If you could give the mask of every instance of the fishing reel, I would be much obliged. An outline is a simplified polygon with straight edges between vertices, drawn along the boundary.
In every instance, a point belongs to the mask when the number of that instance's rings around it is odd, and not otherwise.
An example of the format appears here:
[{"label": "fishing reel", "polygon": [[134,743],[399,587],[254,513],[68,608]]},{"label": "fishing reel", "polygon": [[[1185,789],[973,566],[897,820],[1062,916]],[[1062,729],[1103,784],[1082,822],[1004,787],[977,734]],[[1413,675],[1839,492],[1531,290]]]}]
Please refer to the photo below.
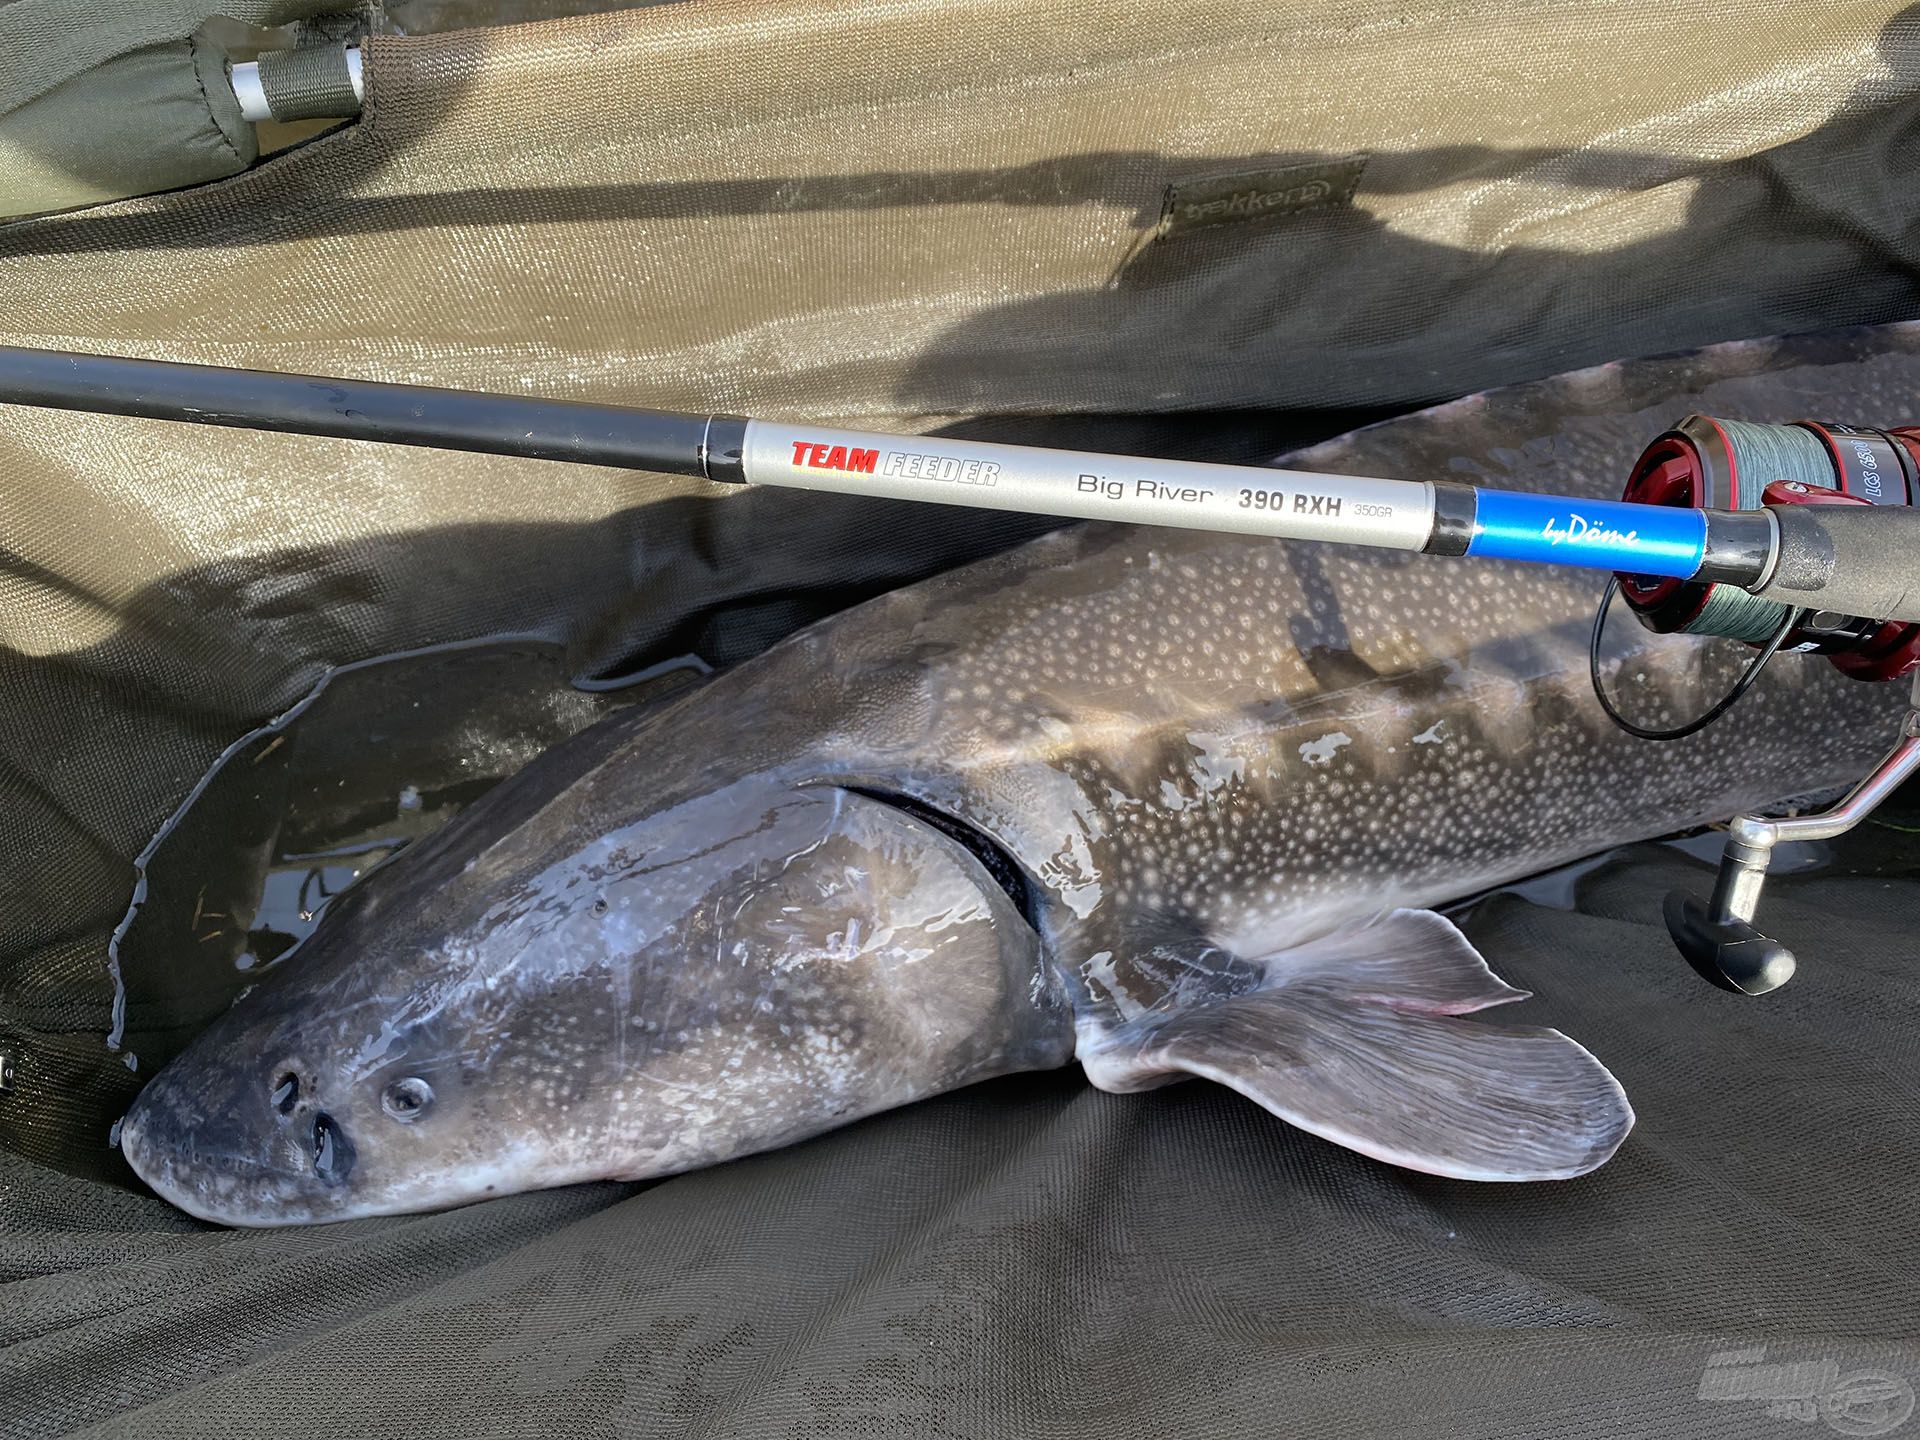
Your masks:
[{"label": "fishing reel", "polygon": [[[1757,931],[1753,923],[1772,852],[1781,841],[1831,839],[1854,827],[1920,766],[1920,625],[1788,605],[1730,584],[1618,574],[1610,580],[1593,628],[1590,661],[1595,694],[1613,721],[1640,738],[1665,742],[1695,733],[1722,715],[1756,682],[1768,661],[1782,650],[1823,655],[1845,674],[1865,681],[1915,676],[1910,706],[1898,743],[1876,769],[1838,804],[1823,812],[1785,820],[1743,814],[1732,821],[1712,897],[1706,905],[1677,890],[1667,896],[1663,912],[1671,935],[1687,962],[1710,983],[1738,994],[1759,995],[1777,988],[1793,975],[1797,962],[1787,947]],[[1636,463],[1622,498],[1633,502],[1721,511],[1764,511],[1791,506],[1912,507],[1920,502],[1920,426],[1874,431],[1812,420],[1780,425],[1724,420],[1695,414],[1653,442]],[[1620,715],[1601,683],[1599,657],[1604,625],[1616,588],[1643,626],[1656,632],[1723,636],[1755,646],[1758,653],[1726,697],[1697,719],[1672,731],[1643,728]]]},{"label": "fishing reel", "polygon": [[[1920,427],[1878,431],[1807,421],[1782,426],[1691,416],[1653,442],[1636,465],[1622,497],[1633,502],[1738,511],[1785,505],[1911,506],[1920,495]],[[1799,610],[1730,585],[1619,576],[1619,589],[1644,626],[1655,631],[1718,635],[1764,645],[1787,617],[1794,618],[1777,649],[1825,654],[1846,674],[1868,680],[1898,678],[1920,666],[1920,625],[1887,624],[1875,618]]]}]

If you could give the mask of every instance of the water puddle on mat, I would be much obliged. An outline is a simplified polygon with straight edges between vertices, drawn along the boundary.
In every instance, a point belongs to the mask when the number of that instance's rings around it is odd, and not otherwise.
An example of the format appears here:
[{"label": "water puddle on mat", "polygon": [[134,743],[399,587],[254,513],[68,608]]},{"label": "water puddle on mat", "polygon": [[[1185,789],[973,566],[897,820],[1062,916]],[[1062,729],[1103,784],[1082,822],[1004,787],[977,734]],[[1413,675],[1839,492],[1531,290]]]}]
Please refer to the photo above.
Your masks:
[{"label": "water puddle on mat", "polygon": [[691,656],[614,681],[574,682],[560,644],[516,636],[408,652],[337,668],[287,712],[231,744],[142,854],[132,903],[110,946],[115,1018],[106,1043],[136,1075],[151,1075],[264,974],[283,962],[314,928],[329,902],[371,869],[435,829],[542,752],[618,709],[667,697],[697,681],[707,668]]},{"label": "water puddle on mat", "polygon": [[[1460,920],[1482,903],[1496,895],[1511,895],[1541,907],[1570,912],[1576,909],[1583,880],[1632,855],[1636,846],[1620,846],[1564,865],[1501,885],[1440,907],[1443,913]],[[1776,850],[1769,876],[1778,877],[1817,872],[1835,867],[1833,847],[1825,842],[1793,842],[1782,843]],[[1654,842],[1717,867],[1725,842],[1725,831],[1715,828]]]}]

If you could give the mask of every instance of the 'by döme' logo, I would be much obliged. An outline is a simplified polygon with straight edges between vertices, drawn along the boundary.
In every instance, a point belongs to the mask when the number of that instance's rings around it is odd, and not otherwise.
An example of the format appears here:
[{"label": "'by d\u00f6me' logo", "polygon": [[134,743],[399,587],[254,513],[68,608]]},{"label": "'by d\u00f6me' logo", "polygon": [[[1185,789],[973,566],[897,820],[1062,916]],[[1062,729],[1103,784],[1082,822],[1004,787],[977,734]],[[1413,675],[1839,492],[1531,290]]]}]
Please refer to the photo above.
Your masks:
[{"label": "'by d\u00f6me' logo", "polygon": [[1872,1368],[1843,1372],[1838,1362],[1830,1358],[1768,1363],[1764,1345],[1710,1354],[1696,1395],[1702,1401],[1762,1404],[1770,1418],[1811,1423],[1822,1420],[1833,1432],[1850,1437],[1886,1436],[1901,1427],[1914,1413],[1917,1393],[1907,1379]]},{"label": "'by d\u00f6me' logo", "polygon": [[1552,544],[1631,545],[1637,541],[1637,531],[1621,531],[1589,520],[1575,512],[1570,513],[1564,525],[1557,525],[1551,517],[1547,520],[1542,531],[1542,537]]}]

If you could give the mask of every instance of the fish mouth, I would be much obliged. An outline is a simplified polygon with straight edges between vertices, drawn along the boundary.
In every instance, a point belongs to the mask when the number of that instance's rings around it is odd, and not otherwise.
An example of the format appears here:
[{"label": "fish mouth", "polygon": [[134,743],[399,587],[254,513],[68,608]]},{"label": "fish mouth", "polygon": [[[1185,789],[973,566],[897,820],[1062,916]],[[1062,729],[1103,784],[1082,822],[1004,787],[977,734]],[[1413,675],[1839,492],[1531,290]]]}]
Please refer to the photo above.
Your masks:
[{"label": "fish mouth", "polygon": [[[223,1226],[261,1228],[324,1217],[316,1204],[315,1177],[242,1151],[241,1147],[221,1143],[194,1128],[172,1124],[138,1100],[120,1124],[119,1147],[130,1168],[159,1198],[200,1220]],[[329,1156],[341,1178],[340,1159],[344,1153],[346,1170],[351,1168],[351,1147],[342,1134]],[[316,1167],[314,1171],[328,1191],[338,1186]]]}]

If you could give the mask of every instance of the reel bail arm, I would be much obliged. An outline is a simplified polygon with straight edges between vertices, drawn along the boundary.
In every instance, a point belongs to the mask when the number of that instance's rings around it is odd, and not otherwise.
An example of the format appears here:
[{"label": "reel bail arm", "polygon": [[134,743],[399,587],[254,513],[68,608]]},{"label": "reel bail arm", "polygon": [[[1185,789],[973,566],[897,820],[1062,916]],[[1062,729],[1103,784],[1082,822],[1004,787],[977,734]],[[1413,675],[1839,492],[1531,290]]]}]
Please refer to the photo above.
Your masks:
[{"label": "reel bail arm", "polygon": [[1916,674],[1899,741],[1875,769],[1841,801],[1826,811],[1794,818],[1770,819],[1753,815],[1740,815],[1731,822],[1711,901],[1706,905],[1679,890],[1668,894],[1663,909],[1669,932],[1680,952],[1697,973],[1720,988],[1744,995],[1763,995],[1783,985],[1795,973],[1796,959],[1788,948],[1757,930],[1753,923],[1773,852],[1781,841],[1829,840],[1854,828],[1920,767],[1920,672]]}]

